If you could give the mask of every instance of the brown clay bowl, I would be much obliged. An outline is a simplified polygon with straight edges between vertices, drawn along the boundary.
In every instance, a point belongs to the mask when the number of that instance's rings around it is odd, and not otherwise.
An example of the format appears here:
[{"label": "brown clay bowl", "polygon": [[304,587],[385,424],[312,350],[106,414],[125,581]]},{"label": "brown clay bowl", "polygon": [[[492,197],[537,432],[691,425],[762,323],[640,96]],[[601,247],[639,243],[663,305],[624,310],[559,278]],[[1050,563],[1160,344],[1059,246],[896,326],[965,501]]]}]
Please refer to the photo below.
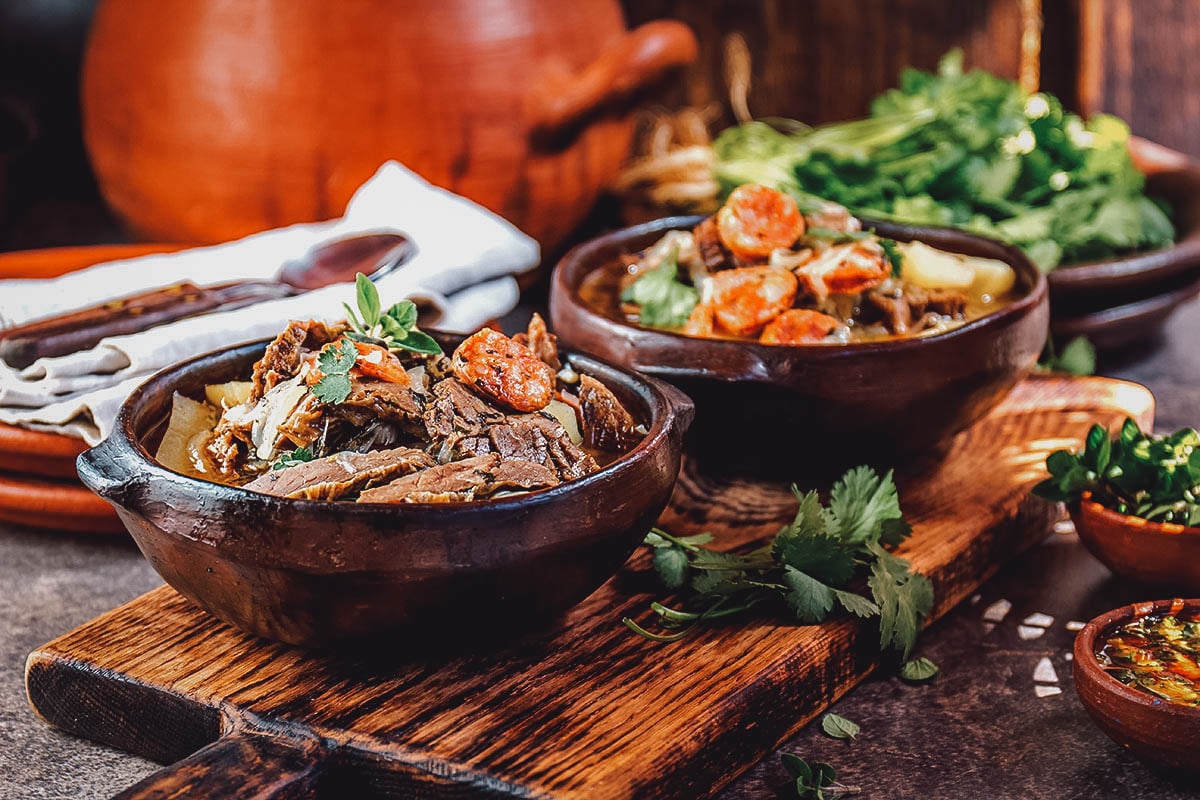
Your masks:
[{"label": "brown clay bowl", "polygon": [[1178,524],[1153,522],[1109,509],[1092,500],[1085,499],[1071,507],[1070,514],[1082,542],[1092,554],[1116,574],[1149,584],[1192,592],[1200,592],[1200,528],[1191,528]]},{"label": "brown clay bowl", "polygon": [[665,218],[608,234],[575,247],[559,263],[552,277],[549,302],[552,328],[572,348],[674,383],[695,401],[698,415],[690,435],[689,450],[708,463],[748,471],[796,476],[807,465],[818,473],[866,461],[887,465],[938,449],[994,407],[1036,360],[1046,340],[1049,314],[1045,278],[1016,248],[954,230],[916,228],[880,222],[867,223],[882,235],[905,241],[918,239],[943,249],[1004,260],[1017,270],[1019,298],[1010,305],[949,332],[927,337],[842,345],[774,346],[753,342],[692,338],[670,332],[644,329],[604,316],[585,304],[578,291],[585,277],[623,254],[643,250],[668,230],[691,228],[700,217]]},{"label": "brown clay bowl", "polygon": [[1200,610],[1200,600],[1181,600],[1175,599],[1133,604],[1110,611],[1091,620],[1080,632],[1075,640],[1072,663],[1075,686],[1081,702],[1099,728],[1114,741],[1140,757],[1164,766],[1195,771],[1200,769],[1200,761],[1196,756],[1196,746],[1200,739],[1200,709],[1171,703],[1123,684],[1106,673],[1096,660],[1097,645],[1111,629],[1140,617],[1156,613]]},{"label": "brown clay bowl", "polygon": [[618,570],[665,507],[678,473],[682,438],[693,414],[691,402],[675,389],[588,358],[573,358],[578,367],[608,384],[649,431],[638,447],[603,469],[583,479],[523,496],[459,504],[354,504],[281,499],[183,476],[158,464],[150,453],[168,414],[173,391],[199,397],[204,385],[247,375],[266,345],[265,341],[195,358],[157,373],[131,395],[121,409],[112,436],[78,458],[82,482],[111,503],[151,565],[176,590],[216,616],[254,634],[288,643],[314,645],[406,627],[423,636],[462,635],[467,631],[491,632],[547,621],[587,596]]}]

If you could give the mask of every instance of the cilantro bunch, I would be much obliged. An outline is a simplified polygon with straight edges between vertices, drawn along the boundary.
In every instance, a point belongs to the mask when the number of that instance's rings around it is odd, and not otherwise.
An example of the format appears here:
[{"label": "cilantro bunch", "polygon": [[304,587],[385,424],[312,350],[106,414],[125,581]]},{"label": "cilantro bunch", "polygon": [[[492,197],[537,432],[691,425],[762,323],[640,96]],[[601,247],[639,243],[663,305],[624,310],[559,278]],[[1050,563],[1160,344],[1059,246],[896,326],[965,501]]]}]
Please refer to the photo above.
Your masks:
[{"label": "cilantro bunch", "polygon": [[[687,592],[686,606],[678,610],[657,602],[650,605],[660,625],[672,632],[654,634],[629,618],[622,621],[635,632],[657,641],[677,641],[701,624],[742,613],[761,604],[782,605],[799,623],[814,624],[825,620],[837,606],[860,618],[879,618],[881,649],[895,648],[907,661],[923,622],[932,608],[933,590],[930,580],[912,571],[909,562],[887,550],[910,536],[911,528],[903,518],[891,472],[881,477],[869,467],[858,467],[847,472],[833,487],[827,508],[814,490],[803,494],[793,486],[799,505],[794,521],[783,527],[769,544],[746,554],[720,552],[705,547],[713,538],[708,534],[679,538],[657,529],[646,536],[646,544],[654,548],[653,562],[656,573],[668,590]],[[869,593],[848,588],[856,578],[865,577]]]},{"label": "cilantro bunch", "polygon": [[1044,271],[1063,263],[1107,258],[1124,252],[1168,246],[1176,234],[1165,205],[1143,195],[1144,178],[1128,155],[1129,126],[1109,115],[1096,115],[1086,122],[1063,109],[1061,102],[1048,94],[1026,94],[1016,83],[980,70],[963,71],[961,50],[943,56],[937,74],[910,69],[903,71],[899,86],[874,99],[868,118],[785,133],[758,121],[724,131],[713,144],[717,157],[716,175],[726,192],[744,182],[759,182],[792,193],[804,211],[818,197],[839,202],[862,216],[926,225],[958,227],[1020,246]]},{"label": "cilantro bunch", "polygon": [[1200,526],[1200,433],[1188,427],[1165,436],[1153,436],[1142,431],[1133,419],[1127,419],[1116,436],[1111,437],[1102,425],[1094,425],[1089,431],[1083,448],[1075,453],[1065,450],[1054,451],[1046,461],[1051,477],[1036,485],[1034,493],[1046,499],[1071,503],[1079,501],[1084,493],[1090,493],[1092,499],[1113,510],[1157,522],[1170,522],[1191,526]]}]

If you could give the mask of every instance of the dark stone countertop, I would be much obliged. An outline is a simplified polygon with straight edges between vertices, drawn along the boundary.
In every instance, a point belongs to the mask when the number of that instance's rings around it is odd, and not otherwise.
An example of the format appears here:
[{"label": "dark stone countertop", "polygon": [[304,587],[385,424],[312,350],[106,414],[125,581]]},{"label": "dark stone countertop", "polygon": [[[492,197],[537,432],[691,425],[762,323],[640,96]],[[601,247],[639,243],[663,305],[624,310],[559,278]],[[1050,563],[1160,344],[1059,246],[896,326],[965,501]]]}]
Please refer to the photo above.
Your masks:
[{"label": "dark stone countertop", "polygon": [[[1143,596],[1114,578],[1082,549],[1072,534],[1056,534],[983,586],[977,601],[965,603],[923,635],[920,651],[941,665],[944,673],[929,686],[908,686],[891,677],[871,679],[847,694],[831,709],[863,726],[857,742],[832,741],[811,724],[781,749],[809,759],[833,762],[843,782],[860,787],[867,798],[1070,798],[1133,797],[1157,800],[1195,796],[1200,779],[1180,781],[1153,771],[1122,751],[1091,724],[1074,693],[1068,656],[1074,634],[1064,626]],[[108,798],[156,769],[153,763],[60,733],[36,718],[24,698],[23,671],[25,657],[32,648],[160,584],[158,579],[128,540],[0,527],[0,784],[0,798]],[[1200,304],[1193,301],[1172,320],[1167,339],[1102,362],[1100,372],[1149,384],[1159,398],[1158,428],[1171,429],[1200,420]],[[786,774],[773,754],[720,793],[719,800],[767,800],[785,796]],[[1042,657],[1049,658],[1059,679],[1060,695],[1036,697],[1033,673]],[[1042,637],[1023,640],[1017,627],[1026,616],[1039,612],[1055,618]],[[983,625],[982,611],[1001,598],[1014,604],[1004,621],[988,632]]]}]

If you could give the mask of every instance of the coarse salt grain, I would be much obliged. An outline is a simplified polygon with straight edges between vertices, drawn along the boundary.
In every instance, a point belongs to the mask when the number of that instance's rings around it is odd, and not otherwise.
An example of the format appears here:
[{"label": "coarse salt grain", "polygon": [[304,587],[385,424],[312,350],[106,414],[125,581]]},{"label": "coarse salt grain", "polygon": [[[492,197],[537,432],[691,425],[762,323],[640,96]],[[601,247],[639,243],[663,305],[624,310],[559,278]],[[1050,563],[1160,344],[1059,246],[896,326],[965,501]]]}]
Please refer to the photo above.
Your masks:
[{"label": "coarse salt grain", "polygon": [[1002,622],[1012,608],[1012,603],[1005,599],[1000,599],[988,606],[983,613],[983,619],[989,622],[998,623]]},{"label": "coarse salt grain", "polygon": [[1065,626],[1068,631],[1080,631],[1085,627],[1085,623],[1078,621],[1071,620],[1067,622]]},{"label": "coarse salt grain", "polygon": [[1051,661],[1048,657],[1042,657],[1036,665],[1033,675],[1034,682],[1051,683],[1058,683],[1059,679]]},{"label": "coarse salt grain", "polygon": [[1023,640],[1031,640],[1041,637],[1045,632],[1045,628],[1023,625],[1018,625],[1018,636]]},{"label": "coarse salt grain", "polygon": [[1034,685],[1035,693],[1038,698],[1044,698],[1059,695],[1062,693],[1062,689],[1058,686]]},{"label": "coarse salt grain", "polygon": [[1051,626],[1054,622],[1054,617],[1040,612],[1027,617],[1022,621],[1026,625],[1047,628]]}]

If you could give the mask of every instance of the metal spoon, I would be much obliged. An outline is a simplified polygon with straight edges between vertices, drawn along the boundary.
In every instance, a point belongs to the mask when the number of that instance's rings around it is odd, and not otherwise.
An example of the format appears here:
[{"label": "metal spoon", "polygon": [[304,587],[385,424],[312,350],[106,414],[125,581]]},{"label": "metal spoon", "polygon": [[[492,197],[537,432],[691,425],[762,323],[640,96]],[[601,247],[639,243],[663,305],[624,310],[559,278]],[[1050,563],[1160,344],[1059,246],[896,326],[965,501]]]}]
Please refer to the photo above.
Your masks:
[{"label": "metal spoon", "polygon": [[0,360],[17,369],[26,367],[39,358],[59,356],[91,348],[106,337],[136,333],[185,318],[211,312],[232,310],[256,303],[288,297],[350,280],[360,271],[375,281],[395,270],[413,255],[415,247],[409,238],[400,233],[371,233],[353,235],[316,245],[300,258],[284,263],[275,280],[249,280],[200,287],[187,282],[111,301],[0,331]]}]

